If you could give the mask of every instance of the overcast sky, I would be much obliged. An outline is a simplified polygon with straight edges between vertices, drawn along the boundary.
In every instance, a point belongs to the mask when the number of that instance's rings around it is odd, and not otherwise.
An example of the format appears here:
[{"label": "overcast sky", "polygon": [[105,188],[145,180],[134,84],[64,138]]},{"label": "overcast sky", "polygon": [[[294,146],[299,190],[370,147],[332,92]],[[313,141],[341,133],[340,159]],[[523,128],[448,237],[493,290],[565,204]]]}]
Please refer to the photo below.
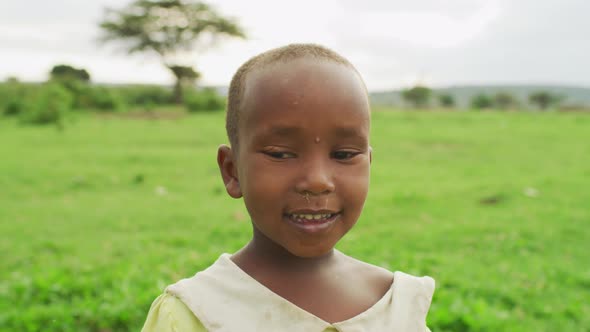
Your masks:
[{"label": "overcast sky", "polygon": [[[251,56],[270,48],[294,42],[316,42],[332,48],[351,60],[363,75],[370,90],[382,90],[403,87],[418,83],[440,86],[463,84],[550,84],[590,86],[590,0],[417,0],[409,1],[387,0],[302,0],[296,1],[244,0],[219,0],[208,2],[225,15],[237,18],[249,36],[247,40],[225,40],[206,52],[197,52],[189,59],[203,73],[202,85],[227,85],[237,67]],[[86,68],[96,82],[172,83],[173,79],[157,58],[149,55],[128,56],[111,46],[99,46],[96,41],[100,33],[97,27],[105,6],[118,8],[129,2],[121,0],[1,0],[0,5],[0,81],[11,75],[27,81],[45,80],[52,65],[66,63]]]}]

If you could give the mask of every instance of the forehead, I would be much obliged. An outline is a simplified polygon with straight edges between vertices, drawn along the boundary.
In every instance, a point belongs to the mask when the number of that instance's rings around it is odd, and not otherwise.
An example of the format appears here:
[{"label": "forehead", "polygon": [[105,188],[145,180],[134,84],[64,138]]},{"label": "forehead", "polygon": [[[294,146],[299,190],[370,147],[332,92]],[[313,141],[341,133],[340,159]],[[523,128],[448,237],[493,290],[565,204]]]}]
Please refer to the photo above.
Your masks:
[{"label": "forehead", "polygon": [[[312,117],[319,120],[328,121],[350,122],[347,126],[359,125],[368,127],[369,119],[369,109],[368,100],[364,84],[355,70],[345,65],[329,61],[306,58],[301,58],[290,61],[275,63],[253,71],[248,74],[245,80],[245,86],[241,111],[241,126],[250,128],[255,127],[277,125],[288,126],[309,123],[304,121]],[[248,128],[239,132],[247,132]]]}]

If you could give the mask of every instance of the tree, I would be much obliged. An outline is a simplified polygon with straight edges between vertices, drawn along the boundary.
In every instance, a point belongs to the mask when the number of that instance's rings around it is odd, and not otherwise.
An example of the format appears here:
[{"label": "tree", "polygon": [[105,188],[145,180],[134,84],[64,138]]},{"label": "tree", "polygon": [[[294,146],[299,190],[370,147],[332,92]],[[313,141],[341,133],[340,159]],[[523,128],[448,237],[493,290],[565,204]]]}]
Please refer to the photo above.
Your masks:
[{"label": "tree", "polygon": [[14,116],[20,114],[27,108],[29,99],[26,93],[30,91],[30,89],[26,89],[21,83],[18,78],[14,76],[6,77],[5,83],[1,85],[0,94],[0,113],[6,116]]},{"label": "tree", "polygon": [[20,79],[19,81],[18,77],[14,76],[10,76],[5,79],[5,83],[12,84],[16,84],[20,83]]},{"label": "tree", "polygon": [[141,52],[154,53],[160,58],[165,67],[169,69],[176,79],[175,88],[175,102],[182,103],[183,99],[182,85],[188,82],[194,82],[199,76],[197,71],[183,63],[179,58],[184,53],[192,51],[198,46],[203,47],[210,47],[219,36],[228,36],[245,38],[245,34],[233,19],[224,18],[208,5],[202,2],[190,2],[186,0],[136,0],[121,10],[107,9],[103,21],[99,24],[104,34],[102,38],[102,42],[117,41],[122,42],[129,54]]},{"label": "tree", "polygon": [[455,106],[455,101],[454,97],[450,94],[442,94],[438,96],[438,98],[440,106],[447,108],[451,108]]},{"label": "tree", "polygon": [[35,97],[30,111],[21,113],[21,121],[26,124],[40,125],[53,124],[60,130],[64,130],[63,121],[64,114],[71,111],[73,98],[72,94],[64,87],[60,84],[49,82],[43,85]]},{"label": "tree", "polygon": [[90,80],[90,75],[85,69],[81,69],[73,67],[69,65],[63,64],[59,64],[61,65],[56,65],[51,69],[50,73],[50,77],[52,80],[63,81],[68,81],[72,80],[76,81],[89,82]]},{"label": "tree", "polygon": [[531,93],[529,96],[529,101],[530,103],[535,105],[539,108],[543,110],[547,109],[550,105],[557,103],[561,99],[557,96],[550,93],[546,91],[538,91]]},{"label": "tree", "polygon": [[196,71],[190,66],[184,66],[174,65],[168,67],[176,78],[176,82],[174,86],[174,96],[176,102],[183,102],[183,86],[190,84],[194,84],[195,81],[200,77],[200,73]]},{"label": "tree", "polygon": [[518,103],[514,96],[507,92],[502,92],[504,91],[496,93],[493,97],[493,103],[496,108],[503,110],[516,106]]},{"label": "tree", "polygon": [[414,108],[419,108],[427,106],[429,102],[431,93],[431,89],[427,87],[417,85],[409,89],[402,90],[402,98],[408,102],[413,105]]},{"label": "tree", "polygon": [[482,109],[491,108],[493,105],[493,100],[488,95],[484,94],[478,94],[471,99],[471,107],[475,109]]},{"label": "tree", "polygon": [[52,67],[49,73],[50,78],[48,83],[55,83],[67,89],[73,97],[72,106],[77,109],[88,107],[90,103],[89,99],[94,99],[90,97],[92,88],[89,84],[91,78],[89,73],[84,69],[75,67],[65,64],[60,64]]}]

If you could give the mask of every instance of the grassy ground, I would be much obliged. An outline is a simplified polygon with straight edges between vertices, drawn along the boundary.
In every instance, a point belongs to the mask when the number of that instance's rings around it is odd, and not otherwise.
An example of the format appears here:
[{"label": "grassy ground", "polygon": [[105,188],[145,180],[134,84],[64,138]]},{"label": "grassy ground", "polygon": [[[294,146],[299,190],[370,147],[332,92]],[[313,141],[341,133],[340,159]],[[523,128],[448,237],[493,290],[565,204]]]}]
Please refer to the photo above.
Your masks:
[{"label": "grassy ground", "polygon": [[[356,228],[338,245],[342,251],[385,268],[433,276],[438,284],[428,321],[433,331],[590,331],[590,130],[590,116],[582,114],[375,112],[373,116],[373,147],[372,186],[364,214]],[[0,120],[0,299],[0,331],[138,331],[152,300],[170,283],[190,275],[212,263],[222,252],[234,252],[249,239],[250,227],[242,202],[230,199],[224,192],[215,162],[216,145],[225,141],[222,113],[209,113],[171,119],[80,117],[61,133],[51,127],[22,127],[11,121]]]}]

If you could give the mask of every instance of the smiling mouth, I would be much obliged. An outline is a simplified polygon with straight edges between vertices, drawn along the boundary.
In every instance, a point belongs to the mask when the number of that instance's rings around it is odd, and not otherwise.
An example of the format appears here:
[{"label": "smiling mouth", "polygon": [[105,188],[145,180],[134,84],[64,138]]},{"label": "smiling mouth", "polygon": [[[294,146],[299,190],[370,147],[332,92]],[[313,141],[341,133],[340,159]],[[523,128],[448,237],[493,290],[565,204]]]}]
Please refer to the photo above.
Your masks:
[{"label": "smiling mouth", "polygon": [[335,213],[294,213],[292,214],[287,214],[287,216],[291,219],[295,221],[304,222],[321,222],[329,219],[335,216],[337,214]]},{"label": "smiling mouth", "polygon": [[336,221],[339,218],[340,212],[322,211],[315,212],[309,211],[301,211],[303,212],[289,213],[285,214],[286,219],[293,225],[303,231],[307,233],[316,233],[328,230]]}]

